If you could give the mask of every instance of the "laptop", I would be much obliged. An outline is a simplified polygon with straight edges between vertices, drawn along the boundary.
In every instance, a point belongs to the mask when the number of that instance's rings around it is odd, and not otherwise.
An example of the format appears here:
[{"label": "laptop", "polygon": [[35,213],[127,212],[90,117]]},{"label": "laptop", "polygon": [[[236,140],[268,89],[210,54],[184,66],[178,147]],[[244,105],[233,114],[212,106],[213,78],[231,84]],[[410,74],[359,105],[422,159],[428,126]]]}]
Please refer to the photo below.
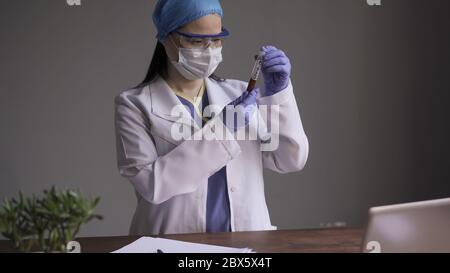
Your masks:
[{"label": "laptop", "polygon": [[377,207],[371,208],[369,214],[369,220],[362,249],[363,253],[430,253],[434,253],[443,252],[450,253],[450,198],[442,199]]}]

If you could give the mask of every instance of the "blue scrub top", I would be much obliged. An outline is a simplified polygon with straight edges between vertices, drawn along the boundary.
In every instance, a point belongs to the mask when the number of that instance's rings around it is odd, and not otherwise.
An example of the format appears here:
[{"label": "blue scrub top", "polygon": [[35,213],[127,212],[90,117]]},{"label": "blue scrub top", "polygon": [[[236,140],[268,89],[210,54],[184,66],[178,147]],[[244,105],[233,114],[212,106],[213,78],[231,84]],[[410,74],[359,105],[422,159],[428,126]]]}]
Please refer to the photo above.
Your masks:
[{"label": "blue scrub top", "polygon": [[[223,168],[208,178],[207,208],[206,215],[206,232],[231,232],[230,211],[227,182],[227,170],[225,165]],[[203,110],[210,104],[206,90],[205,92],[201,92],[201,104],[197,107],[193,101],[181,96],[179,92],[175,92],[181,103],[187,108],[194,120],[202,120],[202,127],[206,123],[199,114],[203,113]]]}]

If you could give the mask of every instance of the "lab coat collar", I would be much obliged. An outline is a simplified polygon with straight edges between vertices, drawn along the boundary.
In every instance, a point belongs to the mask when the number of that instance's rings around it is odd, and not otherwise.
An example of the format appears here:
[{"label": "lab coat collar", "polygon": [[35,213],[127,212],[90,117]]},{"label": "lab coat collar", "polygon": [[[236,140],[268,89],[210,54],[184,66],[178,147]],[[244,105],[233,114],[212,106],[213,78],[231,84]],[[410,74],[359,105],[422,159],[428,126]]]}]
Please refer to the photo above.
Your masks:
[{"label": "lab coat collar", "polygon": [[[152,109],[152,113],[160,117],[173,122],[183,123],[189,126],[193,126],[197,129],[199,129],[197,124],[195,123],[187,109],[183,107],[183,113],[182,117],[175,115],[172,111],[175,106],[183,105],[162,77],[158,77],[149,87],[150,91]],[[210,105],[214,105],[215,110],[223,111],[224,107],[234,100],[235,98],[229,96],[217,82],[209,78],[205,78],[206,91]]]},{"label": "lab coat collar", "polygon": [[235,98],[230,97],[220,85],[215,81],[209,78],[208,77],[205,81],[206,88],[210,105],[214,105],[215,108],[219,109],[219,112],[223,110],[225,107],[227,105],[235,99]]},{"label": "lab coat collar", "polygon": [[178,106],[178,107],[183,106],[176,95],[162,77],[158,77],[153,83],[149,85],[151,100],[151,105],[152,113],[161,118],[177,123],[183,124],[200,129],[191,116],[191,115],[185,107],[181,107],[183,111],[181,116],[173,113],[173,109]]}]

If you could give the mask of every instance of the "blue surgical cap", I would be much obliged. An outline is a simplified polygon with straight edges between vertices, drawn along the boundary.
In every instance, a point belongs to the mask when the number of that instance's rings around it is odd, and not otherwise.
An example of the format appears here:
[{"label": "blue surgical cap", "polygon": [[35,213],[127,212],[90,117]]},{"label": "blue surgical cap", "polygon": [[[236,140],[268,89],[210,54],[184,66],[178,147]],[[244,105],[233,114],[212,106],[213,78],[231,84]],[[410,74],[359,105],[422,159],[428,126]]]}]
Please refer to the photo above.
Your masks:
[{"label": "blue surgical cap", "polygon": [[159,0],[156,5],[153,15],[153,21],[157,29],[158,33],[156,37],[159,41],[163,41],[170,33],[185,25],[202,17],[212,14],[217,14],[223,17],[223,11],[221,6],[219,0]]}]

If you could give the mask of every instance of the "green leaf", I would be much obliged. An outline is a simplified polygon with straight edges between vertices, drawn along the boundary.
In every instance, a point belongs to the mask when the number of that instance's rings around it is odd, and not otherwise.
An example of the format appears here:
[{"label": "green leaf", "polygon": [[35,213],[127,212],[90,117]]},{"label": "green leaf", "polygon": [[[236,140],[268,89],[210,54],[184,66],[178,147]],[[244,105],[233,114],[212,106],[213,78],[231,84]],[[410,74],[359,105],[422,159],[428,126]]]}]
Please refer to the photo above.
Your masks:
[{"label": "green leaf", "polygon": [[37,197],[33,195],[30,197],[25,197],[23,193],[19,191],[19,199],[5,199],[2,208],[0,208],[0,232],[7,238],[13,241],[15,247],[24,252],[30,251],[32,245],[38,245],[41,251],[65,251],[65,247],[66,243],[74,238],[82,225],[94,219],[102,220],[103,216],[92,213],[94,209],[98,204],[101,198],[88,199],[83,197],[78,191],[70,190],[57,190],[54,186],[49,190],[44,190],[43,197]]}]

